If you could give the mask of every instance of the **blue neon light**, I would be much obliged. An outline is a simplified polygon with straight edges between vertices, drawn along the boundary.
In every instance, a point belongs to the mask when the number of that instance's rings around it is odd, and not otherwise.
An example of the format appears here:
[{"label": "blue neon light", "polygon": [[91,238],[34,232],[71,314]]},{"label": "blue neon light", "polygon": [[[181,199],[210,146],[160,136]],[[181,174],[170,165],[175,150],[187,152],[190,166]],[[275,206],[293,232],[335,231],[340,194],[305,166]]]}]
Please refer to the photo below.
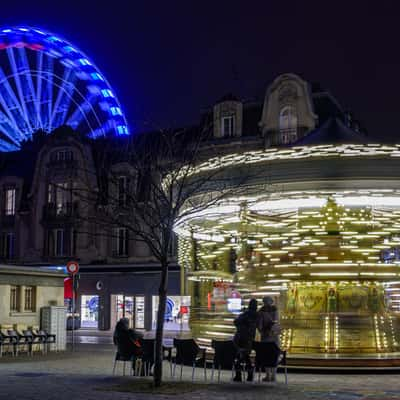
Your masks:
[{"label": "blue neon light", "polygon": [[127,134],[125,135],[129,134],[127,126],[123,125],[121,125],[117,126],[118,135],[119,134]]},{"label": "blue neon light", "polygon": [[122,112],[120,108],[118,107],[110,107],[110,111],[113,116],[121,115],[122,117]]},{"label": "blue neon light", "polygon": [[98,80],[104,80],[102,76],[97,72],[94,72],[89,75],[93,78],[91,79]]},{"label": "blue neon light", "polygon": [[68,52],[77,52],[76,49],[75,49],[71,46],[64,46],[64,47],[63,49]]},{"label": "blue neon light", "polygon": [[[7,44],[0,51],[4,51],[3,64],[0,64],[0,152],[18,150],[21,141],[31,138],[33,133],[39,129],[49,132],[62,125],[68,125],[89,136],[96,137],[109,134],[128,135],[129,131],[125,118],[114,92],[96,66],[78,49],[67,41],[51,33],[30,27],[22,26],[0,30],[1,35]],[[29,35],[29,40],[24,38]],[[1,138],[6,136],[7,140]]]},{"label": "blue neon light", "polygon": [[114,98],[114,96],[112,92],[110,91],[112,90],[106,89],[102,89],[101,92],[104,98],[105,97],[110,97]]},{"label": "blue neon light", "polygon": [[61,42],[61,40],[55,36],[50,36],[46,38],[48,39],[47,40],[51,42]]},{"label": "blue neon light", "polygon": [[80,64],[84,66],[88,65],[92,65],[91,64],[89,61],[89,60],[82,58],[81,58],[78,60]]}]

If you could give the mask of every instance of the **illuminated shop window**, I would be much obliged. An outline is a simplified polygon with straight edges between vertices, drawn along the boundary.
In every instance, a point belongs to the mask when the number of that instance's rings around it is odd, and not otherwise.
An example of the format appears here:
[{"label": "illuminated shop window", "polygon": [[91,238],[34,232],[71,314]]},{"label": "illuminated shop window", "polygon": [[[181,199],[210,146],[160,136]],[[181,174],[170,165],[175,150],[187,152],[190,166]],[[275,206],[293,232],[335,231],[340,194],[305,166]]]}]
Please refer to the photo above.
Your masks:
[{"label": "illuminated shop window", "polygon": [[291,106],[286,106],[281,109],[279,119],[279,128],[281,143],[286,144],[291,143],[297,139],[297,115],[295,107]]}]

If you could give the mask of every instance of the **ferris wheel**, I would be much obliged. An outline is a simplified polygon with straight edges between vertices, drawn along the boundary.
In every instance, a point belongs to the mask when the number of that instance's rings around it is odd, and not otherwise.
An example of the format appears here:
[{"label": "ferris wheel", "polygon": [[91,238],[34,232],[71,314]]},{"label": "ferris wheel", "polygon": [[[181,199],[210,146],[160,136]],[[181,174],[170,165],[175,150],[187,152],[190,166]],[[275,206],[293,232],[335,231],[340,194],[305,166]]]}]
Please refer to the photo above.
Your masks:
[{"label": "ferris wheel", "polygon": [[35,131],[42,130],[48,133],[64,124],[92,138],[107,135],[129,135],[129,128],[117,97],[105,78],[90,59],[78,49],[62,38],[44,30],[24,26],[7,28],[0,30],[0,151],[13,151],[19,149],[21,141],[30,139]]}]

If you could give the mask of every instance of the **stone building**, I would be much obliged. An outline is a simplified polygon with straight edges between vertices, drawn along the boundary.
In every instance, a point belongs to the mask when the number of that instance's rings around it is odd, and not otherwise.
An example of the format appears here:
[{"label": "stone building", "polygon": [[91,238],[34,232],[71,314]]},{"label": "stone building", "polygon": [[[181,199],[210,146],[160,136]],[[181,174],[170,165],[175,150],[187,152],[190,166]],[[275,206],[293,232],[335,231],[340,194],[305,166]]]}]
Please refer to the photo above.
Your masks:
[{"label": "stone building", "polygon": [[29,326],[40,326],[40,311],[42,307],[51,306],[64,306],[64,282],[65,274],[61,271],[48,270],[10,265],[0,265],[0,326],[12,326],[16,325]]}]

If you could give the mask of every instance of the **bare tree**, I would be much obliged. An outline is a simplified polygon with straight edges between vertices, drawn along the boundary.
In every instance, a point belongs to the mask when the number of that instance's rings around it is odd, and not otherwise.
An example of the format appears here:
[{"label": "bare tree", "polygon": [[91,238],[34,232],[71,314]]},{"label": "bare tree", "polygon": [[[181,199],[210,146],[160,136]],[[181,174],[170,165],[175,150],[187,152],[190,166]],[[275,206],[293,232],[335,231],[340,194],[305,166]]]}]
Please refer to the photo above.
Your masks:
[{"label": "bare tree", "polygon": [[89,190],[83,185],[75,189],[82,203],[86,203],[88,207],[85,219],[99,227],[101,231],[111,235],[113,228],[120,227],[125,228],[129,235],[129,239],[144,242],[150,250],[152,255],[159,263],[161,268],[159,290],[159,303],[157,317],[155,353],[154,386],[160,386],[162,382],[162,347],[164,316],[166,306],[169,268],[171,262],[170,251],[174,236],[174,226],[192,215],[206,209],[243,190],[247,176],[243,173],[236,175],[234,186],[230,185],[232,178],[227,167],[205,169],[199,172],[198,166],[203,160],[218,156],[217,150],[214,146],[203,147],[209,131],[185,130],[164,131],[115,140],[110,144],[109,139],[96,140],[94,153],[98,186],[95,190]]}]

